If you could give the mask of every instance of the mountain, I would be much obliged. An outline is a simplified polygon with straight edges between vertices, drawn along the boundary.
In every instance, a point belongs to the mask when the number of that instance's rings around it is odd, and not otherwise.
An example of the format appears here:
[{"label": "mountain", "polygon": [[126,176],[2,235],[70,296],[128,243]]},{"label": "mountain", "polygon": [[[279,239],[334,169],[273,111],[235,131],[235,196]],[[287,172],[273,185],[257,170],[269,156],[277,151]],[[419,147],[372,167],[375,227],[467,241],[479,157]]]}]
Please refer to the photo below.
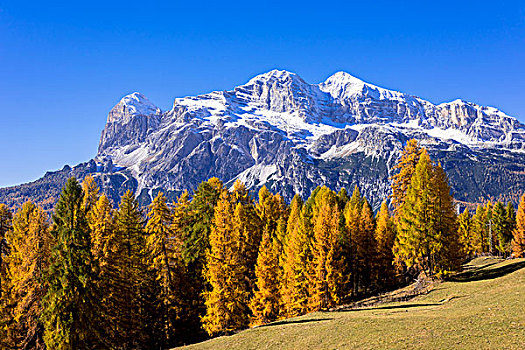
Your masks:
[{"label": "mountain", "polygon": [[15,206],[30,198],[50,208],[67,178],[72,175],[81,177],[92,173],[101,187],[115,202],[126,189],[134,190],[142,204],[147,204],[158,191],[165,191],[173,200],[182,190],[195,188],[201,182],[215,175],[230,186],[238,178],[254,191],[264,185],[289,200],[296,192],[306,198],[317,185],[326,185],[336,190],[344,186],[350,191],[356,183],[376,208],[389,193],[392,169],[406,141],[414,137],[428,149],[433,159],[440,161],[448,175],[457,200],[471,203],[489,199],[516,200],[525,190],[525,126],[512,117],[495,108],[481,106],[461,100],[436,105],[419,97],[375,86],[344,72],[338,72],[320,84],[309,84],[293,72],[273,70],[253,78],[245,84],[228,91],[215,91],[204,95],[176,98],[170,111],[163,111],[138,92],[124,97],[109,113],[100,141],[97,156],[88,162],[49,173],[37,181],[23,185],[0,189],[0,201]]}]

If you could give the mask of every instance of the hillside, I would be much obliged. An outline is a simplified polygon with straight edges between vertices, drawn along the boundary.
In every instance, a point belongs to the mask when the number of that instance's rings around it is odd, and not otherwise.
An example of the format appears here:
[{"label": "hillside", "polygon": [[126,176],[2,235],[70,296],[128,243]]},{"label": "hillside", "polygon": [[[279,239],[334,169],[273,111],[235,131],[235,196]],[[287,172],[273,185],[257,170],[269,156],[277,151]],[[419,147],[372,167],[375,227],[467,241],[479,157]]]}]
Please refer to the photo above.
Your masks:
[{"label": "hillside", "polygon": [[434,286],[428,294],[419,296],[407,302],[378,304],[370,307],[327,312],[318,312],[243,331],[233,336],[216,338],[206,342],[186,347],[183,349],[345,349],[525,349],[525,259],[520,259],[504,261],[491,258],[479,258],[466,265],[465,271],[455,277],[453,281],[444,282]]},{"label": "hillside", "polygon": [[525,127],[515,118],[495,108],[458,100],[447,103],[434,104],[416,96],[375,86],[344,72],[336,73],[323,82],[315,84],[304,81],[299,75],[286,71],[272,70],[230,90],[176,98],[170,111],[162,111],[139,92],[124,97],[109,113],[100,141],[97,155],[84,163],[46,174],[43,178],[29,184],[0,189],[0,201],[13,208],[29,198],[48,209],[52,207],[66,179],[73,175],[81,178],[91,173],[103,191],[115,201],[128,189],[135,191],[142,206],[149,203],[160,189],[174,200],[184,189],[193,189],[211,177],[218,177],[228,185],[239,179],[255,192],[264,185],[289,201],[296,192],[305,198],[317,186],[324,185],[337,190],[344,187],[350,190],[357,184],[376,210],[389,192],[393,166],[407,140],[415,138],[428,149],[433,159],[440,161],[446,171],[456,199],[464,203],[477,203],[488,199],[518,202],[518,194],[525,192]]}]

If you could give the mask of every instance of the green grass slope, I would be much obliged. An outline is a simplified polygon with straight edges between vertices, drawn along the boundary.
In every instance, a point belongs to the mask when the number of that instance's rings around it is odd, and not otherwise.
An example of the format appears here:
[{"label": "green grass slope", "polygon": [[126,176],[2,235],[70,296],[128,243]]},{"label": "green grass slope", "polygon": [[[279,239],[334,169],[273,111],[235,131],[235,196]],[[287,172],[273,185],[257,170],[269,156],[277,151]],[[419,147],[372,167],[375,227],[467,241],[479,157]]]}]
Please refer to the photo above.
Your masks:
[{"label": "green grass slope", "polygon": [[340,310],[329,312],[318,312],[243,331],[233,336],[221,337],[186,347],[186,349],[390,349],[525,349],[525,258],[506,261],[490,258],[479,258],[467,265],[465,271],[449,281],[438,284],[427,294],[416,297],[408,302],[381,304],[365,308]]}]

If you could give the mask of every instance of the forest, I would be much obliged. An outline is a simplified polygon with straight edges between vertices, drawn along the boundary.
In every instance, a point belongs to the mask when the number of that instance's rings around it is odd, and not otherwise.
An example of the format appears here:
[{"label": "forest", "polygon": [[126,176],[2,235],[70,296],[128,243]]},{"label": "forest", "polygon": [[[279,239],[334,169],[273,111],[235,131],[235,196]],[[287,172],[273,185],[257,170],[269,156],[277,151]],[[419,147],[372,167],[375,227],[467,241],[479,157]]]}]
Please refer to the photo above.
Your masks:
[{"label": "forest", "polygon": [[6,349],[165,349],[320,310],[324,310],[403,286],[419,278],[442,279],[456,272],[466,260],[478,256],[525,257],[525,194],[516,211],[512,203],[479,203],[474,214],[465,209],[459,216],[445,172],[415,140],[409,140],[402,153],[392,179],[392,192],[376,213],[356,185],[349,194],[344,187],[337,192],[326,187],[317,187],[306,200],[296,195],[289,204],[263,186],[255,199],[239,180],[229,189],[217,178],[208,179],[191,192],[186,191],[172,204],[160,192],[147,208],[141,208],[131,190],[124,194],[119,203],[113,203],[102,193],[91,175],[79,180],[71,177],[65,185],[51,216],[29,200],[14,212],[0,203],[0,347]]}]

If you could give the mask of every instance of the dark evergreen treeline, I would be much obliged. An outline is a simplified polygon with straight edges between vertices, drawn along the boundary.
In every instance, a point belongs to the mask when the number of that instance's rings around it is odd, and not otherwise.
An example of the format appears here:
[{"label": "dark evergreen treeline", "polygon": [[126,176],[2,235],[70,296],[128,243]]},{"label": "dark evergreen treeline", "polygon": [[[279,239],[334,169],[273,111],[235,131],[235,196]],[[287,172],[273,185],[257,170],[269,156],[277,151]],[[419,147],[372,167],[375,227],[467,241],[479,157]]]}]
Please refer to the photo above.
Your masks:
[{"label": "dark evergreen treeline", "polygon": [[392,180],[392,216],[385,199],[377,215],[356,186],[350,196],[343,188],[337,193],[325,187],[318,187],[305,202],[296,195],[289,206],[278,194],[272,194],[263,186],[255,201],[240,181],[228,190],[216,177],[204,182],[192,193],[184,192],[173,204],[160,193],[146,210],[142,210],[131,192],[124,194],[116,210],[90,176],[80,184],[72,177],[64,187],[50,223],[43,210],[28,201],[13,215],[4,205],[0,205],[0,346],[9,349],[158,349],[201,340],[208,336],[227,334],[240,329],[335,306],[368,295],[395,288],[422,274],[438,277],[456,270],[464,259],[477,254],[525,255],[525,195],[516,214],[512,205],[481,205],[473,217],[467,211],[456,217],[446,175],[440,165],[432,162],[425,149],[412,140],[407,145],[397,166],[398,171]]}]

